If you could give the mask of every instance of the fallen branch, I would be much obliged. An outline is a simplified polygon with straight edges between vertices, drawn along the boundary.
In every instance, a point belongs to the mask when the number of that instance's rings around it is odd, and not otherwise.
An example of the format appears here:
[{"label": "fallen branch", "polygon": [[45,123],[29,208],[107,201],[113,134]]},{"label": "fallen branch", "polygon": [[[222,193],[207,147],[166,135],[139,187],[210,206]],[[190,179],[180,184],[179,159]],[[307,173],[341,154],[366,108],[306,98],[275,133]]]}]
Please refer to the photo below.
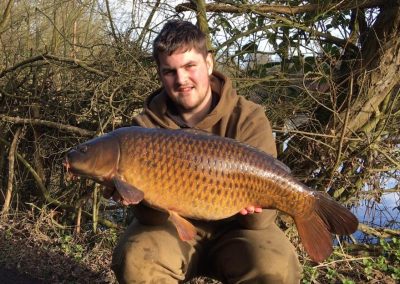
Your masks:
[{"label": "fallen branch", "polygon": [[[38,186],[43,196],[48,203],[53,204],[57,206],[61,206],[61,202],[51,197],[48,191],[43,182],[35,170],[24,157],[17,152],[15,152],[15,155],[19,161],[23,164],[32,175]],[[10,145],[7,141],[0,137],[0,142],[1,142],[7,146],[10,147]]]},{"label": "fallen branch", "polygon": [[358,227],[358,230],[362,231],[363,233],[381,238],[387,238],[396,237],[400,237],[400,230],[389,229],[387,228],[374,228],[364,224],[360,223]]},{"label": "fallen branch", "polygon": [[11,122],[17,124],[18,124],[41,125],[73,133],[83,136],[93,137],[96,133],[95,131],[86,130],[84,129],[69,125],[38,119],[23,118],[17,117],[12,117],[4,115],[0,115],[0,121]]},{"label": "fallen branch", "polygon": [[89,72],[96,74],[102,77],[107,77],[107,74],[101,71],[89,66],[88,65],[87,63],[78,59],[69,58],[65,57],[61,57],[53,55],[50,55],[46,53],[43,53],[29,58],[20,62],[13,66],[0,72],[0,78],[4,77],[6,74],[14,71],[21,67],[26,66],[37,61],[46,60],[51,60],[55,61],[69,64],[76,65],[84,69]]},{"label": "fallen branch", "polygon": [[22,127],[19,127],[15,133],[9,150],[8,160],[9,164],[8,171],[8,180],[7,187],[4,204],[1,212],[2,216],[6,216],[8,213],[10,207],[12,196],[13,188],[14,176],[15,154],[17,150],[18,143],[22,132]]}]

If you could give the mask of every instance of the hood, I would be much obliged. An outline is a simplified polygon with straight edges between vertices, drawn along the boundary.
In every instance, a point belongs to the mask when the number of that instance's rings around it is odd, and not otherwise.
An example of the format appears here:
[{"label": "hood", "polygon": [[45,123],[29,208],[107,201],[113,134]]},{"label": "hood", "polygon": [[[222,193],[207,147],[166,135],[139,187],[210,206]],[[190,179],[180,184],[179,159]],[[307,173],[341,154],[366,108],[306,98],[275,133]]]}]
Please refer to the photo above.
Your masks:
[{"label": "hood", "polygon": [[[214,109],[201,121],[193,127],[200,129],[207,129],[213,126],[221,119],[224,114],[231,113],[237,102],[238,97],[233,89],[231,80],[218,71],[214,71],[210,78],[212,92],[218,96],[218,102]],[[168,97],[164,89],[161,88],[154,92],[146,99],[143,112],[147,116],[156,124],[163,128],[174,129],[179,129],[180,127],[175,121],[168,116],[167,111],[167,105]],[[142,125],[146,127],[151,125]],[[139,124],[142,124],[139,120]]]}]

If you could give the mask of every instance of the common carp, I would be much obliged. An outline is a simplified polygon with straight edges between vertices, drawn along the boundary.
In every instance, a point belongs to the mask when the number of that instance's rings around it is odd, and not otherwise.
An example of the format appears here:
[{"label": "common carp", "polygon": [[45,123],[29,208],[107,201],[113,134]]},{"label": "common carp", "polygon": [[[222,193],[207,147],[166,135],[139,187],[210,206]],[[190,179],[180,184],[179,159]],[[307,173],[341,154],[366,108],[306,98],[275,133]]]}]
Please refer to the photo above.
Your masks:
[{"label": "common carp", "polygon": [[327,258],[332,252],[332,234],[347,235],[357,231],[358,219],[346,208],[322,193],[312,190],[294,178],[287,166],[271,156],[260,150],[235,140],[195,131],[158,129],[134,127],[121,128],[77,146],[68,152],[64,163],[68,172],[74,175],[84,176],[108,187],[115,188],[123,199],[125,204],[136,204],[143,201],[152,207],[168,212],[171,220],[176,227],[180,238],[186,241],[193,239],[196,234],[196,229],[186,218],[206,220],[217,220],[227,218],[236,214],[242,209],[251,206],[280,210],[291,216],[294,220],[303,245],[305,249],[313,261],[320,262]]}]

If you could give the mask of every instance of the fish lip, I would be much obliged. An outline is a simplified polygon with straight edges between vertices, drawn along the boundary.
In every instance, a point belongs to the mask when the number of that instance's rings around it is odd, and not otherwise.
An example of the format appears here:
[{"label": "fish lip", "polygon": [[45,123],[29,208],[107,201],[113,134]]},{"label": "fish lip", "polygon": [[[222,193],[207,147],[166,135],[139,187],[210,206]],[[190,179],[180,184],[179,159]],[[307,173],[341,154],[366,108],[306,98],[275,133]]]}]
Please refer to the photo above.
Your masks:
[{"label": "fish lip", "polygon": [[63,161],[62,163],[64,167],[65,168],[67,173],[71,172],[68,170],[71,168],[68,158],[68,156],[66,156]]},{"label": "fish lip", "polygon": [[66,156],[62,163],[64,167],[66,172],[66,176],[67,180],[71,180],[74,179],[75,175],[73,174],[71,170],[71,166],[68,159],[68,156]]},{"label": "fish lip", "polygon": [[[106,179],[109,177],[97,176],[91,176],[80,173],[74,170],[71,165],[69,161],[68,156],[66,156],[63,161],[62,164],[64,167],[66,171],[66,176],[67,180],[74,180],[80,177],[87,177],[94,178],[100,180]],[[114,174],[114,172],[113,172],[109,174],[111,175],[110,176]]]}]

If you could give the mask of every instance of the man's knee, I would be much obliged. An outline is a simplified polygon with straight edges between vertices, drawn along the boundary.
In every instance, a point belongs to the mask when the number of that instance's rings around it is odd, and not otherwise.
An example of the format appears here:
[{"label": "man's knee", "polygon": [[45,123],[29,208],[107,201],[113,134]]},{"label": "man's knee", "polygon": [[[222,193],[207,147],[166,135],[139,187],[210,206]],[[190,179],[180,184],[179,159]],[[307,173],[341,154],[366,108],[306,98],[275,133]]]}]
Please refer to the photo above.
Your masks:
[{"label": "man's knee", "polygon": [[121,240],[118,244],[113,253],[112,262],[112,268],[119,283],[146,283],[145,280],[150,279],[148,276],[149,272],[145,271],[144,267],[148,267],[146,260],[143,253],[146,248],[141,245],[135,245],[132,241],[128,240]]},{"label": "man's knee", "polygon": [[301,275],[301,268],[296,251],[293,246],[283,233],[277,226],[263,230],[239,230],[226,234],[218,245],[213,256],[218,271],[221,276],[227,283],[299,283]]},{"label": "man's knee", "polygon": [[260,240],[260,235],[255,235],[254,242],[259,245],[259,249],[255,252],[253,256],[256,260],[255,269],[261,280],[255,283],[275,283],[290,284],[299,283],[301,279],[301,274],[302,270],[295,247],[292,244],[282,231],[277,226],[273,225],[269,231],[265,231],[266,236],[264,236],[264,241]]},{"label": "man's knee", "polygon": [[[157,278],[160,282],[164,276],[158,267],[161,263],[157,262],[158,257],[158,251],[154,248],[142,243],[135,243],[128,241],[115,249],[113,254],[112,265],[113,270],[119,283],[152,283],[151,281]],[[165,283],[172,283],[164,279]],[[165,278],[169,277],[165,274]],[[159,271],[157,276],[157,270]]]},{"label": "man's knee", "polygon": [[145,226],[138,224],[134,224],[130,226],[122,237],[114,250],[112,262],[112,268],[119,283],[176,283],[184,279],[187,260],[185,256],[189,256],[191,247],[187,244],[182,244],[169,228],[156,226]]}]

